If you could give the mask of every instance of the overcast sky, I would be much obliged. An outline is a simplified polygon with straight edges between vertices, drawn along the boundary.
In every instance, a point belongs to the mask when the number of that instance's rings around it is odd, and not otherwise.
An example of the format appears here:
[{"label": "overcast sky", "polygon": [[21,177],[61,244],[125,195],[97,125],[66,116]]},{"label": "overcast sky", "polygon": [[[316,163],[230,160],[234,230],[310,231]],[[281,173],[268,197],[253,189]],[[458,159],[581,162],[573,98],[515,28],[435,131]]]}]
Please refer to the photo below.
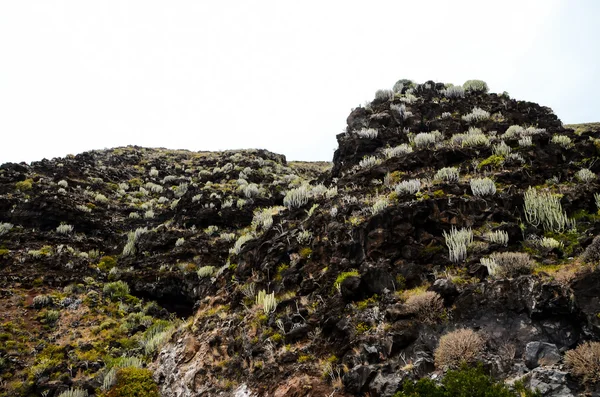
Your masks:
[{"label": "overcast sky", "polygon": [[377,88],[390,88],[398,79],[431,80],[461,84],[468,79],[485,79],[493,92],[507,91],[514,98],[534,101],[552,108],[565,124],[600,120],[600,0],[407,1],[285,1],[202,1],[106,0],[100,1],[4,0],[0,2],[0,163],[37,160],[128,144],[196,150],[218,150],[244,148],[264,148],[287,155],[288,160],[330,160],[337,145],[335,135],[344,130],[350,109],[372,99]]}]

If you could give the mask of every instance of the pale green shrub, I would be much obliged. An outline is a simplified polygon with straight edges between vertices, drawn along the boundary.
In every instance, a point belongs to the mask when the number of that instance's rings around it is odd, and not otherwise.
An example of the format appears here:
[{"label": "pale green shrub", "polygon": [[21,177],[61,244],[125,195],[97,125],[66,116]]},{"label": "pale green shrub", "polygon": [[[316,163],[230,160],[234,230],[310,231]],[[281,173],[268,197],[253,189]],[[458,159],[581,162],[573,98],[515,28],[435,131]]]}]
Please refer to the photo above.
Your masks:
[{"label": "pale green shrub", "polygon": [[551,140],[552,142],[561,146],[568,149],[572,146],[572,141],[568,136],[562,135],[554,135]]},{"label": "pale green shrub", "polygon": [[370,210],[373,216],[385,210],[389,205],[389,200],[385,197],[379,197],[371,207]]},{"label": "pale green shrub", "polygon": [[542,226],[544,230],[559,232],[569,229],[575,228],[575,221],[568,218],[561,205],[560,200],[557,196],[547,192],[538,192],[535,188],[529,187],[524,196],[524,209],[525,217],[528,223],[535,227]]},{"label": "pale green shrub", "polygon": [[506,231],[498,230],[500,231],[496,231],[485,233],[483,238],[492,243],[501,245],[506,246],[508,245],[509,237],[507,232]]},{"label": "pale green shrub", "polygon": [[376,138],[378,135],[378,130],[373,128],[363,128],[363,129],[356,131],[356,135],[357,135],[361,138],[365,138],[372,139]]},{"label": "pale green shrub", "polygon": [[441,180],[447,182],[457,182],[459,179],[459,172],[457,168],[455,167],[446,167],[437,171],[434,177],[435,180]]},{"label": "pale green shrub", "polygon": [[457,263],[465,260],[467,255],[467,246],[473,242],[473,231],[469,228],[461,228],[460,230],[453,227],[452,228],[449,233],[444,231],[443,234],[447,246],[449,251],[449,259],[453,262]]},{"label": "pale green shrub", "polygon": [[490,113],[480,108],[476,107],[472,109],[473,110],[469,114],[462,116],[462,120],[469,122],[477,121],[486,120],[490,118]]},{"label": "pale green shrub", "polygon": [[594,181],[596,178],[596,174],[590,170],[586,168],[584,168],[580,170],[575,174],[576,179],[580,182],[587,183]]},{"label": "pale green shrub", "polygon": [[382,160],[377,158],[376,156],[366,156],[359,162],[359,166],[362,168],[370,168],[375,166],[381,164]]},{"label": "pale green shrub", "polygon": [[398,157],[402,155],[412,153],[413,151],[412,147],[406,144],[401,144],[401,145],[393,147],[394,148],[386,148],[382,151],[387,158]]},{"label": "pale green shrub", "polygon": [[481,80],[467,80],[463,85],[463,87],[466,92],[487,93],[489,89],[487,83]]},{"label": "pale green shrub", "polygon": [[269,314],[275,311],[278,303],[273,291],[271,294],[267,294],[265,290],[258,291],[256,298],[256,303],[258,306],[262,306],[263,310],[265,314]]},{"label": "pale green shrub", "polygon": [[395,186],[395,192],[399,194],[413,194],[417,193],[420,189],[421,185],[421,183],[419,179],[412,179],[407,181],[403,181],[399,183]]},{"label": "pale green shrub", "polygon": [[496,194],[496,187],[494,181],[487,177],[485,178],[474,178],[470,180],[470,186],[472,191],[475,196],[488,196]]},{"label": "pale green shrub", "polygon": [[535,264],[530,258],[527,253],[515,252],[503,252],[501,253],[494,253],[488,258],[482,258],[481,263],[486,266],[490,275],[497,277],[512,277],[524,274],[530,274]]}]

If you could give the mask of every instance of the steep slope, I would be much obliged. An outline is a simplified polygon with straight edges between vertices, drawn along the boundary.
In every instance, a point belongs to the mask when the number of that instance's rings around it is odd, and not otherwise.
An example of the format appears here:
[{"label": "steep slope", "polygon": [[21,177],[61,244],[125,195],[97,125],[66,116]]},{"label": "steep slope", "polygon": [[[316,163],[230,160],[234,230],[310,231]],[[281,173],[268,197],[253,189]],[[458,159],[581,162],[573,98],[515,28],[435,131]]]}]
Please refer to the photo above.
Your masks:
[{"label": "steep slope", "polygon": [[549,108],[487,92],[487,86],[474,80],[459,88],[432,82],[417,84],[403,79],[390,90],[379,90],[374,101],[351,111],[332,164],[286,163],[285,157],[261,150],[203,153],[132,147],[93,152],[30,164],[5,164],[0,167],[0,301],[0,358],[0,395],[57,395],[73,387],[99,394],[113,387],[120,367],[149,367],[163,396],[229,395],[246,396],[394,395],[406,380],[441,374],[462,359],[482,363],[486,372],[499,379],[522,379],[527,386],[540,388],[546,396],[569,396],[595,387],[565,363],[564,354],[584,341],[600,338],[600,273],[597,269],[600,242],[591,243],[599,228],[597,179],[600,130],[592,126],[566,128]]},{"label": "steep slope", "polygon": [[114,359],[124,355],[150,360],[158,342],[178,323],[174,319],[192,316],[195,301],[217,290],[209,283],[199,284],[197,270],[206,265],[222,267],[240,230],[250,225],[255,208],[282,204],[282,190],[305,181],[294,169],[287,167],[284,156],[258,150],[211,153],[125,147],[27,164],[3,164],[0,169],[0,309],[0,371],[2,375],[0,395],[56,395],[73,383],[92,392],[101,385]]},{"label": "steep slope", "polygon": [[[476,329],[487,341],[476,357],[498,376],[515,377],[539,365],[530,361],[523,365],[525,352],[545,343],[559,352],[576,346],[581,339],[597,334],[597,303],[588,298],[598,292],[598,284],[589,281],[591,268],[573,259],[590,242],[597,229],[595,176],[580,182],[578,177],[587,166],[595,173],[594,160],[597,155],[596,142],[564,128],[549,108],[483,92],[471,91],[456,97],[444,95],[445,86],[431,82],[394,94],[384,93],[367,107],[354,110],[348,118],[348,131],[340,136],[330,180],[339,190],[335,197],[294,202],[279,223],[244,245],[240,253],[229,260],[236,262],[234,294],[225,283],[219,293],[204,300],[189,331],[183,331],[160,355],[155,370],[165,395],[213,395],[229,384],[243,383],[259,395],[321,395],[335,390],[344,395],[392,396],[404,379],[426,374],[435,369],[434,354],[440,336],[460,328]],[[567,224],[546,229],[534,219],[528,222],[524,209],[524,194],[531,185],[542,192],[560,193]],[[474,242],[464,245],[465,252],[451,259],[444,235],[455,227],[472,229]],[[520,267],[490,276],[488,268],[479,262],[497,252],[525,252],[524,256],[508,254],[508,265],[520,259]],[[264,314],[247,296],[260,289],[273,291],[279,302],[273,313]],[[543,368],[532,374],[532,384],[539,385],[542,377],[565,377],[562,368]],[[486,177],[492,178],[494,190],[475,196],[470,184]],[[438,172],[446,167],[460,167],[458,178],[449,170]],[[561,390],[565,384],[551,386]]]}]

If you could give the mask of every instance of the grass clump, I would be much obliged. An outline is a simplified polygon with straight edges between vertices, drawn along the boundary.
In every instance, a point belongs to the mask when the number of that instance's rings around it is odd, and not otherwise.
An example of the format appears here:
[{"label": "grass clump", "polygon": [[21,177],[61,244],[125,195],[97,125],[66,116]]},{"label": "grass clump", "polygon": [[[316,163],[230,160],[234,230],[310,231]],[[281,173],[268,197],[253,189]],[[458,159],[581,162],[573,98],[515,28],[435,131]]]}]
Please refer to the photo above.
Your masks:
[{"label": "grass clump", "polygon": [[104,285],[103,289],[103,293],[109,297],[112,300],[125,298],[129,294],[130,290],[128,284],[122,281],[117,281],[115,282],[111,282]]},{"label": "grass clump", "polygon": [[455,368],[464,363],[470,363],[475,362],[477,357],[484,348],[484,339],[471,329],[458,329],[442,336],[434,353],[435,363],[436,367],[441,368],[447,367],[451,368]]},{"label": "grass clump", "polygon": [[105,397],[158,397],[160,396],[156,382],[153,380],[151,371],[147,369],[137,368],[124,368],[119,370],[116,375],[116,385],[107,393]]},{"label": "grass clump", "polygon": [[565,353],[565,364],[571,369],[571,373],[576,376],[582,378],[584,383],[598,383],[600,380],[600,342],[585,342],[576,348]]},{"label": "grass clump", "polygon": [[426,292],[410,296],[405,303],[406,308],[411,312],[415,314],[420,321],[430,324],[436,323],[444,314],[444,302],[440,295],[432,291],[426,291]]},{"label": "grass clump", "polygon": [[488,258],[482,258],[481,263],[486,266],[490,275],[497,277],[513,277],[524,274],[530,274],[535,265],[527,253],[517,252],[502,252],[493,254]]}]

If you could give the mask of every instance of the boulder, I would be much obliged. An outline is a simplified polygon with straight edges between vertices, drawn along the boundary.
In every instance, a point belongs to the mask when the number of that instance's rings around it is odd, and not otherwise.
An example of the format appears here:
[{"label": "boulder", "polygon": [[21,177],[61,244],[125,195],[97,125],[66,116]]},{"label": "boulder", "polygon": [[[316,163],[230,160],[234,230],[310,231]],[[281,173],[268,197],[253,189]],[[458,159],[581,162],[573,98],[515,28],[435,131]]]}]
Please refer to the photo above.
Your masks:
[{"label": "boulder", "polygon": [[526,366],[531,370],[540,366],[548,366],[556,364],[562,359],[558,349],[554,344],[536,341],[527,344],[525,349],[524,358]]}]

